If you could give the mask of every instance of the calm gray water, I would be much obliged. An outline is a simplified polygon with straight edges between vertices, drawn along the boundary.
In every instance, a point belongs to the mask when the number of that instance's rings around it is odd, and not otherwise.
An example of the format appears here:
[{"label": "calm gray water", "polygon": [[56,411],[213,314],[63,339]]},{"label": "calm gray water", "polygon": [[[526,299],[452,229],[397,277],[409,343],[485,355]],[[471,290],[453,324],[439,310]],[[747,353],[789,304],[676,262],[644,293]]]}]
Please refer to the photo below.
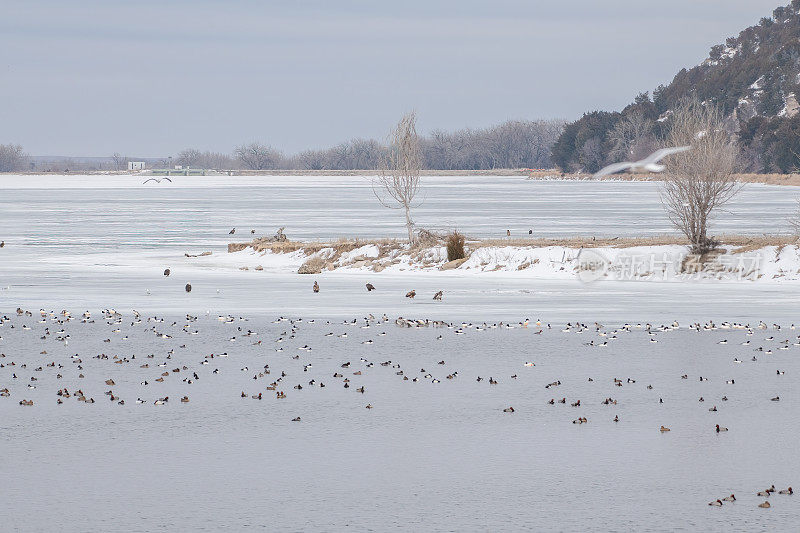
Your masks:
[{"label": "calm gray water", "polygon": [[[797,497],[772,495],[772,509],[758,509],[757,490],[796,484],[800,473],[795,451],[800,361],[792,330],[690,332],[685,330],[654,334],[657,344],[641,329],[600,338],[591,328],[580,333],[537,328],[489,329],[406,328],[372,323],[369,329],[336,321],[273,322],[271,318],[252,316],[224,324],[211,315],[189,323],[180,315],[134,324],[129,314],[118,324],[108,324],[96,313],[97,324],[40,322],[35,318],[13,317],[0,326],[0,388],[9,388],[12,396],[0,399],[4,529],[104,531],[270,530],[583,531],[793,531],[798,511]],[[65,388],[96,400],[92,405],[71,397],[58,406],[56,391]],[[739,501],[714,509],[706,503],[734,492]],[[265,387],[286,372],[277,388],[288,396],[280,401]],[[35,401],[31,408],[17,405],[22,398]],[[272,373],[253,380],[266,364]],[[604,398],[615,398],[617,405],[602,405]],[[730,431],[716,434],[717,422]],[[55,338],[69,334],[68,346]],[[126,402],[111,401],[106,390]],[[152,402],[168,395],[165,406]],[[548,405],[551,397],[568,403]],[[606,348],[585,345],[607,341]],[[777,349],[788,338],[789,350]],[[587,424],[571,423],[586,416]]]}]

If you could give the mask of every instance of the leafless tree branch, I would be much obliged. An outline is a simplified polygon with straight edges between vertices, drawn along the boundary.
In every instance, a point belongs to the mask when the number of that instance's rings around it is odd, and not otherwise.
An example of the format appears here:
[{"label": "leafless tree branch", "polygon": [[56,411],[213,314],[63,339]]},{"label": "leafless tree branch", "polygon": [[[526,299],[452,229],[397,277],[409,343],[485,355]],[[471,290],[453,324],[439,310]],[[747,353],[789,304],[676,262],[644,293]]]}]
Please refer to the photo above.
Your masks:
[{"label": "leafless tree branch", "polygon": [[420,176],[421,164],[420,145],[415,125],[416,113],[412,111],[403,116],[394,130],[390,133],[388,152],[382,167],[380,176],[373,181],[373,191],[376,197],[383,206],[404,211],[409,242],[414,243],[414,224],[411,214],[411,209],[415,206],[414,200],[420,188]]},{"label": "leafless tree branch", "polygon": [[692,150],[673,155],[665,160],[666,169],[661,194],[662,203],[672,224],[686,236],[694,254],[704,254],[715,247],[715,240],[708,236],[708,222],[715,210],[720,209],[740,191],[741,186],[732,175],[736,169],[738,151],[730,135],[723,127],[722,113],[710,102],[703,103],[694,97],[682,102],[672,115],[670,128],[665,140],[667,146],[692,146]]}]

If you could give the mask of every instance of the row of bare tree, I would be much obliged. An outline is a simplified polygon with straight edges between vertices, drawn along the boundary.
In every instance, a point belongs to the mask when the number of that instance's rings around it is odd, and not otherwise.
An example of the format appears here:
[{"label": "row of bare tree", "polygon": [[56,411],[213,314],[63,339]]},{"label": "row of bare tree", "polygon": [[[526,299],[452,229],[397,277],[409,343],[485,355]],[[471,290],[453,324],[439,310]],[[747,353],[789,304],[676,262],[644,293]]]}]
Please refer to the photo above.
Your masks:
[{"label": "row of bare tree", "polygon": [[23,168],[26,162],[26,158],[23,149],[20,145],[8,144],[0,144],[0,172],[11,172],[23,170]]},{"label": "row of bare tree", "polygon": [[[505,168],[550,168],[552,164],[550,158],[551,149],[563,129],[564,121],[544,120],[540,121],[509,121],[494,127],[483,129],[466,129],[450,132],[439,130],[419,139],[420,162],[423,169],[460,170],[485,170]],[[298,155],[299,168],[340,170],[353,169],[376,169],[387,156],[387,147],[374,140],[356,139],[322,151],[307,151]]]},{"label": "row of bare tree", "polygon": [[[423,169],[464,170],[519,168],[551,168],[550,152],[564,125],[563,121],[548,120],[544,121],[510,121],[491,128],[481,129],[466,129],[453,132],[435,131],[429,136],[419,138],[420,161]],[[176,164],[198,168],[264,170],[279,169],[328,170],[378,170],[381,164],[389,155],[389,146],[374,139],[354,139],[323,150],[308,150],[289,156],[270,146],[254,142],[236,147],[232,156],[213,152],[202,152],[192,149],[182,150],[175,159]]]},{"label": "row of bare tree", "polygon": [[[294,168],[287,162],[293,162],[310,169],[344,168],[381,170],[372,189],[381,204],[403,211],[409,241],[414,242],[413,208],[421,186],[420,173],[423,168],[463,169],[472,168],[511,168],[542,166],[561,127],[558,122],[509,122],[488,130],[466,130],[450,134],[437,132],[427,138],[420,138],[416,131],[416,114],[412,112],[403,116],[391,133],[386,147],[375,141],[355,140],[324,152],[304,152],[289,160],[274,149],[255,143],[237,147],[233,158],[224,154],[184,149],[174,161],[180,165],[209,168],[230,168],[235,160],[248,169]],[[666,160],[660,194],[667,216],[674,226],[687,237],[692,253],[705,254],[718,244],[708,233],[709,223],[714,214],[734,198],[741,188],[734,175],[739,165],[739,152],[734,137],[726,130],[722,113],[714,104],[687,97],[671,112],[663,138],[657,139],[652,135],[653,127],[641,115],[633,114],[619,123],[612,133],[613,147],[612,158],[640,160],[659,146],[690,146],[690,150],[670,155]],[[0,145],[0,171],[18,171],[26,158],[19,145]],[[115,153],[112,162],[120,171],[128,159]],[[791,223],[795,230],[800,228],[800,215]]]},{"label": "row of bare tree", "polygon": [[[692,253],[702,255],[714,249],[718,243],[708,232],[709,222],[715,213],[734,198],[741,188],[734,175],[737,165],[738,149],[734,139],[724,127],[722,114],[716,106],[693,98],[684,100],[672,113],[666,135],[661,141],[642,135],[641,130],[653,131],[635,120],[627,121],[624,127],[618,128],[614,156],[621,159],[642,160],[660,144],[670,147],[688,147],[692,149],[673,154],[665,161],[661,198],[669,220],[687,239]],[[380,175],[373,184],[373,191],[383,206],[403,211],[409,241],[413,243],[415,239],[412,211],[421,186],[420,179],[423,157],[423,144],[416,133],[414,112],[404,115],[390,136],[388,150]],[[507,142],[512,149],[514,142]]]},{"label": "row of bare tree", "polygon": [[474,130],[466,129],[450,133],[440,130],[421,140],[421,148],[423,155],[425,168],[455,170],[470,169],[474,170],[504,168],[552,168],[550,157],[552,147],[563,130],[564,122],[553,120],[541,120],[539,121],[509,121],[491,128]]},{"label": "row of bare tree", "polygon": [[[535,121],[509,121],[493,127],[478,129],[464,129],[453,132],[438,130],[425,137],[419,137],[420,162],[423,169],[460,170],[483,170],[517,168],[551,168],[550,150],[564,128],[564,120],[539,120]],[[372,139],[356,138],[327,149],[303,151],[290,156],[268,145],[254,142],[237,146],[231,154],[187,148],[171,158],[147,159],[149,166],[168,168],[175,165],[200,169],[243,170],[378,170],[389,154],[387,143]],[[132,157],[119,153],[115,153],[106,160],[88,160],[64,158],[50,161],[31,161],[32,169],[46,171],[59,170],[86,171],[107,170],[124,171]],[[20,146],[0,144],[0,165],[0,169],[21,170],[25,163]]]}]

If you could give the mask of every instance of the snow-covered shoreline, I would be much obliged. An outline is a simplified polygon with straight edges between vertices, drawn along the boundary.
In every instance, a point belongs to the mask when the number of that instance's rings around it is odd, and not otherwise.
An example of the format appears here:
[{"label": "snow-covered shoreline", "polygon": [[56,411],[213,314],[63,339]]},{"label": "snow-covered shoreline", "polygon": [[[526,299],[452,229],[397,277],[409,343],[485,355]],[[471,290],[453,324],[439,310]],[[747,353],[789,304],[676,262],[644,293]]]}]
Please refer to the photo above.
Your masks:
[{"label": "snow-covered shoreline", "polygon": [[383,247],[377,244],[368,244],[343,252],[333,244],[329,247],[300,248],[284,252],[269,249],[258,251],[251,248],[229,253],[224,259],[219,257],[197,258],[198,262],[249,270],[289,273],[297,273],[302,267],[303,273],[320,274],[327,272],[416,273],[450,272],[460,275],[503,273],[531,278],[564,280],[576,278],[586,282],[602,280],[681,281],[743,281],[747,282],[800,281],[800,249],[797,245],[769,246],[750,250],[729,245],[723,246],[714,254],[701,260],[690,255],[685,246],[675,245],[581,248],[558,246],[531,247],[519,246],[482,246],[470,251],[466,259],[449,263],[444,245],[411,250],[408,246]]}]

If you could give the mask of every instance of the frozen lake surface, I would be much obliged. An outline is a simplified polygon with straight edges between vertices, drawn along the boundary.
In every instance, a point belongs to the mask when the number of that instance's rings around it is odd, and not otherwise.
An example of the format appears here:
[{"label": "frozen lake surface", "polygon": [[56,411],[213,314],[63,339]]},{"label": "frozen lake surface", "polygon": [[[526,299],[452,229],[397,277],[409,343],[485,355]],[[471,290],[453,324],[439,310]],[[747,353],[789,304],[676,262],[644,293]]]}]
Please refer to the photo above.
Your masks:
[{"label": "frozen lake surface", "polygon": [[[372,274],[326,273],[319,278],[324,291],[313,296],[310,278],[279,272],[243,272],[225,262],[227,242],[251,240],[250,229],[267,236],[283,225],[291,239],[335,239],[339,237],[401,237],[404,231],[400,213],[382,208],[375,200],[368,177],[174,177],[174,183],[144,184],[141,176],[4,176],[0,176],[0,239],[7,242],[0,255],[0,300],[8,307],[133,308],[179,312],[253,312],[303,315],[344,316],[366,312],[405,314],[408,305],[428,305],[425,315],[453,319],[518,319],[535,315],[559,322],[587,317],[605,320],[658,320],[757,319],[796,321],[793,297],[797,283],[754,287],[745,283],[693,284],[624,282],[586,284],[575,282],[531,280],[522,273],[485,273],[478,279],[443,273]],[[503,237],[507,228],[520,238],[532,227],[536,236],[645,236],[671,232],[659,201],[657,182],[530,181],[519,177],[424,177],[425,202],[414,214],[419,225],[442,230],[456,228],[476,237]],[[795,205],[793,188],[749,184],[712,226],[716,233],[762,234],[786,231],[783,222]],[[445,302],[434,310],[430,301],[407,302],[400,296],[412,288],[425,293],[446,292]],[[183,256],[212,250],[217,266],[210,267]],[[367,299],[362,287],[368,281],[382,288]],[[182,292],[186,282],[194,284],[191,296]],[[174,274],[166,280],[161,273],[169,266]]]},{"label": "frozen lake surface", "polygon": [[[310,177],[306,176],[216,177],[172,177],[174,183],[142,184],[142,176],[22,176],[0,175],[0,215],[6,242],[55,248],[78,247],[81,252],[111,248],[115,250],[173,246],[181,249],[225,245],[231,241],[227,231],[236,226],[238,240],[248,240],[250,228],[267,236],[283,225],[289,238],[300,240],[315,239],[405,237],[402,214],[382,207],[375,198],[370,177]],[[573,181],[538,181],[515,177],[423,177],[422,203],[414,212],[415,221],[421,227],[445,231],[455,228],[473,237],[500,238],[510,229],[514,237],[526,237],[530,228],[540,237],[591,236],[650,236],[674,232],[661,207],[657,182]],[[741,194],[713,224],[712,232],[761,235],[788,231],[786,219],[795,207],[796,192],[789,187],[748,184]]]},{"label": "frozen lake surface", "polygon": [[[0,397],[4,529],[105,531],[200,530],[369,530],[706,531],[790,531],[795,529],[799,503],[794,496],[771,495],[771,509],[760,509],[756,491],[795,484],[800,473],[795,451],[800,361],[796,330],[780,329],[692,331],[601,328],[524,327],[397,327],[394,322],[325,320],[281,321],[255,315],[222,322],[212,315],[189,321],[182,314],[138,321],[131,314],[107,320],[97,312],[88,323],[15,315],[0,325],[0,389],[9,388],[10,397]],[[734,493],[738,501],[714,509],[707,503]],[[96,403],[79,402],[77,390]],[[715,424],[730,430],[717,434]]]}]

